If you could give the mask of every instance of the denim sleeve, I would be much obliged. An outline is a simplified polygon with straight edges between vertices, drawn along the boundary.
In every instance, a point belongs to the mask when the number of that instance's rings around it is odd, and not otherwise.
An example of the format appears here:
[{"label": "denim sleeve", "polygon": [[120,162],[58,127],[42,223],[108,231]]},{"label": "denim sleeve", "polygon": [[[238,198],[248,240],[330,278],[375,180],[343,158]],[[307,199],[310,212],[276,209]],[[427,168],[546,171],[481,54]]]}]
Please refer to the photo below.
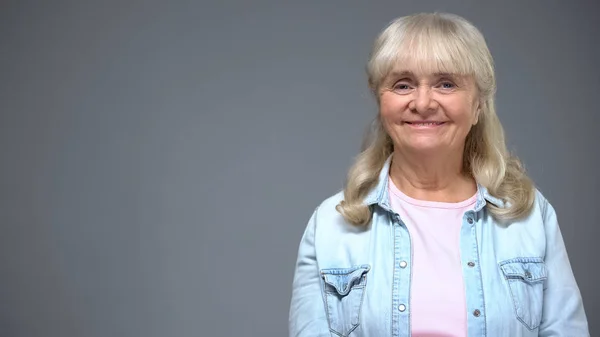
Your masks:
[{"label": "denim sleeve", "polygon": [[544,289],[543,315],[538,335],[542,337],[557,336],[589,336],[588,326],[581,295],[573,274],[554,208],[546,200],[542,198],[545,207],[543,215],[546,235],[546,249],[545,262],[548,272],[548,277],[545,282]]},{"label": "denim sleeve", "polygon": [[311,217],[301,240],[298,253],[293,282],[293,287],[291,303],[289,315],[289,337],[309,337],[330,336],[321,289],[321,282],[318,265],[316,260],[315,241],[316,220],[318,208]]}]

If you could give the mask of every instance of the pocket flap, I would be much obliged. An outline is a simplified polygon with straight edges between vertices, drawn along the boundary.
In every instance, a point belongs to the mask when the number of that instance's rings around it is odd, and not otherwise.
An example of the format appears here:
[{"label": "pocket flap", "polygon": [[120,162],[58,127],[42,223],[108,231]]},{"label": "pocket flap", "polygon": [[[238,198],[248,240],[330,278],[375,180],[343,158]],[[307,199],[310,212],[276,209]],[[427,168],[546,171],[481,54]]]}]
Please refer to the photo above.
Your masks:
[{"label": "pocket flap", "polygon": [[500,262],[499,266],[507,279],[521,279],[528,282],[535,282],[545,280],[547,277],[547,273],[546,266],[542,258],[516,258]]},{"label": "pocket flap", "polygon": [[353,286],[357,284],[359,285],[364,282],[363,275],[370,270],[370,265],[361,265],[356,267],[346,268],[330,268],[320,270],[325,283],[333,287],[339,295],[344,296],[348,294]]}]

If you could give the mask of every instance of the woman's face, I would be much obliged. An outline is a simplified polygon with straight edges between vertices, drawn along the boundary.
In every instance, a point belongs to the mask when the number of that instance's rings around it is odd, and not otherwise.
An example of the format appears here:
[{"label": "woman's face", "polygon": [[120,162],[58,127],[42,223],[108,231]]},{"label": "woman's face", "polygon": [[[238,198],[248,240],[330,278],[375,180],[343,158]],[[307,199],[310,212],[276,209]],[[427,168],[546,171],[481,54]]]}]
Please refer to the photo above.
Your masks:
[{"label": "woman's face", "polygon": [[394,143],[395,150],[406,151],[425,154],[450,152],[455,151],[462,153],[466,137],[472,126],[477,123],[479,104],[477,90],[474,80],[471,76],[437,73],[417,73],[408,69],[401,71],[393,71],[383,82],[379,91],[380,115],[384,128],[391,137]]}]

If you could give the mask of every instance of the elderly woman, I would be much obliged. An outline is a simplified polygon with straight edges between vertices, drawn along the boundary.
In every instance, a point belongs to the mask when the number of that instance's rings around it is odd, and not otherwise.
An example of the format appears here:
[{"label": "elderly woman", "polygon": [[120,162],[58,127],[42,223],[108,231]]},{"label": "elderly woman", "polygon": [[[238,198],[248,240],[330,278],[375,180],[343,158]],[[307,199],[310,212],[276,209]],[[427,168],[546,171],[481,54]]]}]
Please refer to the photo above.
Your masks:
[{"label": "elderly woman", "polygon": [[589,336],[588,327],[580,293],[573,275],[554,209],[527,177],[518,159],[508,153],[501,125],[494,109],[495,79],[492,58],[482,35],[471,23],[456,15],[435,13],[414,15],[396,19],[377,38],[367,67],[370,86],[378,104],[379,112],[362,151],[351,168],[343,191],[323,201],[313,213],[301,241],[295,271],[289,322],[290,336],[511,336]]}]

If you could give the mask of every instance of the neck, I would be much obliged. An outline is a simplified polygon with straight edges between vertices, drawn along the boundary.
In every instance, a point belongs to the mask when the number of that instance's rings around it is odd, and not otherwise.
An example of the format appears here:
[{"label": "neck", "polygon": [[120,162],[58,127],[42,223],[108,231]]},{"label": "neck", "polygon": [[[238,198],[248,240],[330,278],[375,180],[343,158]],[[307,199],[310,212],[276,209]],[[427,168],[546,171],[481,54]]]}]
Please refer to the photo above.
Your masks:
[{"label": "neck", "polygon": [[457,202],[465,200],[472,196],[476,191],[476,184],[474,178],[462,171],[463,163],[462,151],[458,155],[455,153],[450,153],[430,155],[424,155],[421,153],[412,153],[405,151],[400,151],[394,150],[390,171],[391,178],[397,188],[407,195],[413,198],[422,200],[446,202]]}]

